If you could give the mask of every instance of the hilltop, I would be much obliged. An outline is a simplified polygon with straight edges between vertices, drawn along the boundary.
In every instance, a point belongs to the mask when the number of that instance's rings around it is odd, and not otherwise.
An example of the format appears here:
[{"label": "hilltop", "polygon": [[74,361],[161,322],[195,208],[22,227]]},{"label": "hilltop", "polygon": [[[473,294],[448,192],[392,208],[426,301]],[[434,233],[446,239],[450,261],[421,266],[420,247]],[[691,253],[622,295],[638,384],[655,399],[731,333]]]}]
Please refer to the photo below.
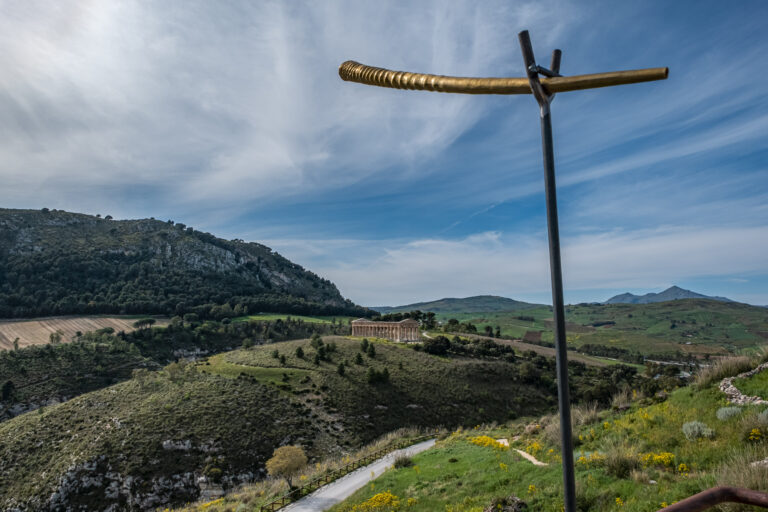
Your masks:
[{"label": "hilltop", "polygon": [[[464,349],[479,349],[478,356],[433,355],[409,346],[381,341],[372,342],[376,352],[362,351],[360,340],[341,337],[324,337],[323,351],[306,340],[290,341],[225,352],[194,364],[173,363],[158,373],[137,369],[132,379],[0,423],[0,507],[27,510],[61,507],[117,506],[130,509],[143,509],[194,500],[199,492],[195,479],[204,474],[229,486],[264,476],[264,463],[278,445],[298,443],[306,448],[313,462],[329,455],[348,453],[386,432],[405,426],[469,425],[548,411],[555,404],[554,361],[534,354],[518,356],[491,343],[465,340]],[[576,364],[571,367],[574,400],[607,400],[615,385],[632,382],[635,370],[625,367],[591,368]]]},{"label": "hilltop", "polygon": [[707,299],[725,302],[735,302],[730,299],[724,297],[714,296],[708,296],[701,294],[675,286],[669,288],[659,293],[648,293],[640,296],[629,293],[619,294],[605,301],[604,304],[628,303],[633,304],[644,304],[685,299]]},{"label": "hilltop", "polygon": [[53,210],[22,210],[0,209],[0,318],[31,317],[71,314],[149,314],[177,315],[195,313],[203,317],[221,318],[265,311],[278,311],[286,313],[364,316],[372,313],[343,298],[335,285],[283,257],[264,245],[236,240],[225,240],[172,221],[164,222],[152,219],[124,220]]},{"label": "hilltop", "polygon": [[441,314],[487,312],[498,312],[523,310],[542,306],[543,305],[523,302],[508,298],[489,295],[481,295],[464,298],[445,298],[433,301],[416,303],[400,306],[381,306],[369,308],[384,314],[389,313],[406,312],[418,310],[423,311],[429,311]]}]

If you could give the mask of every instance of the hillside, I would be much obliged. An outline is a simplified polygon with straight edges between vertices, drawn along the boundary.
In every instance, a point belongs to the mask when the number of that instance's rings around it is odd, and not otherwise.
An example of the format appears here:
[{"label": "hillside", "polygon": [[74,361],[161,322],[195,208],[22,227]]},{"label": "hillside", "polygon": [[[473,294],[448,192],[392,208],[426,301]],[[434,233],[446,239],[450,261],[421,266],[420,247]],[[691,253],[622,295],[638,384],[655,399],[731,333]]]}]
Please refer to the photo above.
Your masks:
[{"label": "hillside", "polygon": [[725,302],[734,302],[728,298],[716,296],[708,296],[701,294],[675,286],[673,286],[659,293],[648,293],[641,296],[635,295],[631,293],[626,293],[614,296],[604,302],[604,304],[628,303],[633,304],[644,304],[685,299],[707,299]]},{"label": "hillside", "polygon": [[216,318],[268,311],[288,313],[362,316],[371,312],[344,299],[333,283],[317,276],[260,244],[221,239],[178,223],[153,220],[117,220],[55,210],[20,210],[0,209],[0,318],[34,317],[70,314],[147,314],[178,315],[189,313]]},{"label": "hillside", "polygon": [[[768,339],[768,312],[765,308],[734,302],[723,302],[707,299],[682,299],[667,302],[644,304],[579,304],[566,306],[566,330],[569,347],[595,355],[614,357],[626,357],[642,355],[655,359],[702,357],[721,355],[755,349],[764,345]],[[450,318],[475,324],[479,332],[483,332],[485,326],[499,327],[503,337],[520,338],[532,343],[553,343],[552,313],[549,307],[540,307],[518,312],[488,313],[440,314],[438,320],[445,321]]]},{"label": "hillside", "polygon": [[464,298],[446,298],[434,301],[417,303],[400,306],[381,306],[369,308],[384,314],[389,313],[406,312],[418,310],[425,312],[429,311],[441,314],[482,312],[498,312],[522,310],[542,306],[537,304],[533,304],[498,296],[481,295]]},{"label": "hillside", "polygon": [[[469,425],[546,411],[555,403],[553,360],[536,356],[529,360],[506,357],[435,356],[403,345],[376,341],[374,356],[362,355],[360,341],[341,337],[325,337],[325,359],[314,361],[321,351],[306,340],[285,342],[226,352],[194,365],[173,363],[160,372],[137,372],[133,379],[0,423],[0,507],[27,510],[56,507],[105,507],[113,504],[136,510],[189,501],[198,496],[197,477],[206,474],[229,485],[264,476],[264,463],[276,446],[294,443],[303,444],[314,461],[329,454],[346,453],[386,432],[405,426]],[[634,372],[627,367],[591,368],[575,365],[572,369],[575,399],[605,399],[616,385],[632,382]],[[371,374],[381,376],[385,367],[390,377],[371,381]],[[339,374],[338,365],[346,360],[344,375]],[[305,357],[295,355],[300,346]]]},{"label": "hillside", "polygon": [[[742,363],[717,368],[718,377],[700,389],[691,386],[660,396],[644,396],[640,393],[628,394],[616,402],[627,411],[575,408],[574,415],[576,493],[578,510],[605,512],[620,510],[655,511],[719,484],[768,492],[768,441],[768,413],[765,406],[733,406],[717,388],[720,378],[738,373],[749,367]],[[411,465],[389,470],[341,504],[330,508],[331,512],[375,509],[365,507],[375,503],[399,503],[412,512],[451,511],[480,511],[513,495],[525,502],[529,511],[562,511],[562,469],[556,416],[546,416],[532,421],[513,422],[497,427],[485,426],[467,431],[457,430],[438,442],[436,447],[413,457]],[[520,450],[546,463],[536,467],[515,451]],[[237,504],[224,500],[220,507],[205,507],[219,512]],[[758,510],[750,507],[730,505],[716,510]],[[509,447],[495,442],[497,438],[509,441]]]},{"label": "hillside", "polygon": [[[116,331],[132,332],[135,328],[132,324],[144,317],[136,316],[120,317],[98,316],[85,317],[65,316],[63,317],[51,317],[23,320],[6,320],[0,321],[0,350],[9,350],[14,347],[14,343],[17,339],[20,347],[32,345],[43,345],[49,343],[51,334],[60,333],[62,342],[67,342],[81,334],[106,329]],[[155,326],[162,326],[167,325],[169,321],[167,318],[155,318]]]},{"label": "hillside", "polygon": [[145,328],[130,332],[115,332],[109,327],[75,336],[72,341],[0,351],[0,422],[43,406],[63,402],[84,393],[97,390],[130,378],[134,369],[146,368],[157,369],[179,358],[194,358],[214,354],[247,344],[261,344],[279,340],[306,338],[314,334],[347,334],[350,327],[340,322],[308,322],[300,318],[279,318],[223,323],[211,321],[189,323],[174,319],[167,328]]}]

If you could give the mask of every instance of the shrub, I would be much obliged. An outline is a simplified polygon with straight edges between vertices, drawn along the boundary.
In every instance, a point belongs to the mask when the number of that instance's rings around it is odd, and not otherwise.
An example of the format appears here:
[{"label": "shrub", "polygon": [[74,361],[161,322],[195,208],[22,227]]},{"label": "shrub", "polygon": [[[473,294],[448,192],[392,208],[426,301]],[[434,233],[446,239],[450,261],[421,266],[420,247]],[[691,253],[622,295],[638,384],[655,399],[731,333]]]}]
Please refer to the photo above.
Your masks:
[{"label": "shrub", "polygon": [[682,430],[686,438],[691,441],[701,438],[705,438],[709,439],[713,437],[715,433],[713,429],[708,428],[703,422],[695,421],[683,423]]},{"label": "shrub", "polygon": [[597,402],[590,402],[590,403],[573,407],[572,412],[573,423],[578,426],[591,424],[597,422],[599,419],[599,412]]},{"label": "shrub", "polygon": [[633,471],[640,468],[640,461],[636,450],[632,447],[626,444],[615,442],[606,446],[606,450],[604,464],[607,473],[617,478],[623,479],[628,477]]},{"label": "shrub", "polygon": [[732,417],[739,415],[741,412],[741,408],[737,407],[732,406],[728,407],[723,407],[718,409],[716,415],[719,420],[724,421],[728,420]]},{"label": "shrub", "polygon": [[409,456],[405,455],[399,455],[395,460],[393,464],[394,468],[402,468],[409,467],[413,466],[413,461]]}]

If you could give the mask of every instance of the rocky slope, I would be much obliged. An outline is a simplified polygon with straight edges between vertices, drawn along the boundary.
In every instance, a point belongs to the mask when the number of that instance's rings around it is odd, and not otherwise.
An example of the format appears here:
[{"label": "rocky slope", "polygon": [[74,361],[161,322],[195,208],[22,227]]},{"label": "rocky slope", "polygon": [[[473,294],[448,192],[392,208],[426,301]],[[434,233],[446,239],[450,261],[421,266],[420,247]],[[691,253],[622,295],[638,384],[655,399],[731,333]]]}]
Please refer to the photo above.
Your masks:
[{"label": "rocky slope", "polygon": [[153,219],[121,220],[53,210],[18,210],[0,209],[0,317],[27,317],[65,314],[134,313],[182,314],[191,312],[216,317],[235,316],[234,307],[241,306],[236,313],[263,311],[363,315],[366,311],[343,298],[334,284],[295,264],[263,245],[235,240],[224,240],[179,223],[157,221]]}]

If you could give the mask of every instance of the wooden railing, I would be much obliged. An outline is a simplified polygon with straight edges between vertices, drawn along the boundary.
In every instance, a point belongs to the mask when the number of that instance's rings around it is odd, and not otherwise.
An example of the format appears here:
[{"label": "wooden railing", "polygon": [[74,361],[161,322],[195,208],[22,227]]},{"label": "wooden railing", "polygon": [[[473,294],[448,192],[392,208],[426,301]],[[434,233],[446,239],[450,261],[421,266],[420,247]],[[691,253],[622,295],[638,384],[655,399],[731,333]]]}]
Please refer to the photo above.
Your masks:
[{"label": "wooden railing", "polygon": [[426,435],[406,440],[400,441],[362,457],[339,468],[327,472],[317,477],[300,487],[290,490],[286,493],[276,498],[272,501],[260,507],[260,512],[273,512],[289,504],[342,477],[355,470],[365,466],[379,459],[396,450],[405,448],[412,445],[436,437],[433,435]]}]

